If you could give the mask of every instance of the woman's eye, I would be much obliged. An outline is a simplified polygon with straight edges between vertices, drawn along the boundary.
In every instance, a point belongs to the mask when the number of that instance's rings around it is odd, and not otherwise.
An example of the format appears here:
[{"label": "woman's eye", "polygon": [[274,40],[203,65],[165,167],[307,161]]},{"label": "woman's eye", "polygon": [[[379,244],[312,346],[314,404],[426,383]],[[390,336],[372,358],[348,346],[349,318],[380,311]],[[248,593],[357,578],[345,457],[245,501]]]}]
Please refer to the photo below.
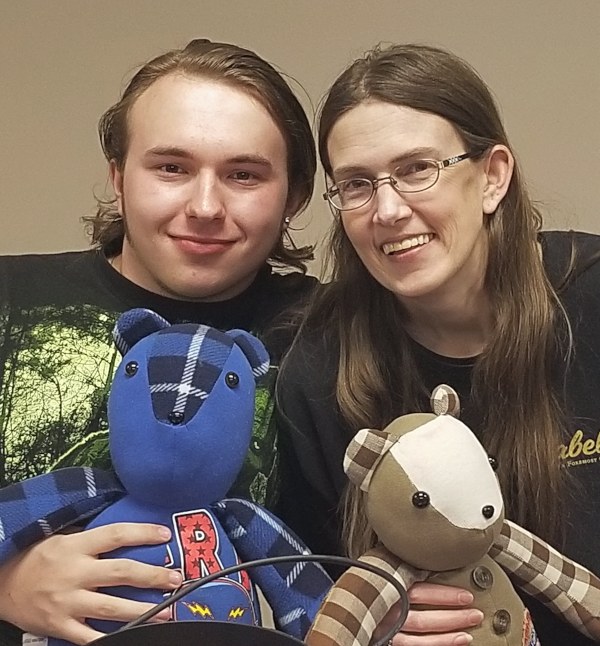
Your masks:
[{"label": "woman's eye", "polygon": [[340,192],[344,193],[349,194],[366,190],[370,189],[370,183],[368,180],[361,178],[354,178],[340,183],[338,186]]},{"label": "woman's eye", "polygon": [[422,160],[418,160],[411,163],[400,169],[400,174],[405,176],[408,175],[413,175],[427,172],[431,170],[431,164],[427,161]]}]

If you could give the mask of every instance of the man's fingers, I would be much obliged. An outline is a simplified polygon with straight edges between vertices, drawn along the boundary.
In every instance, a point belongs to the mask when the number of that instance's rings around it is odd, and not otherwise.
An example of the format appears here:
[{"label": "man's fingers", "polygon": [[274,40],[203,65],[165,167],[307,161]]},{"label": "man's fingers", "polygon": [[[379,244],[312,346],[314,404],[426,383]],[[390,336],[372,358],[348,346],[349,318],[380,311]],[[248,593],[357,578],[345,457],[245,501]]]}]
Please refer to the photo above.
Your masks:
[{"label": "man's fingers", "polygon": [[150,545],[164,543],[170,539],[171,534],[168,528],[158,525],[143,523],[116,523],[109,525],[98,527],[75,534],[68,535],[69,540],[79,547],[80,551],[89,555],[98,555],[113,551],[118,548],[127,546]]},{"label": "man's fingers", "polygon": [[110,587],[127,585],[138,588],[155,589],[167,591],[177,589],[182,583],[182,574],[177,570],[173,570],[129,559],[116,559],[99,559],[94,564],[89,587],[94,588]]},{"label": "man's fingers", "polygon": [[92,629],[89,625],[72,618],[68,618],[60,627],[60,630],[57,634],[58,636],[81,646],[101,637],[105,634]]},{"label": "man's fingers", "polygon": [[[99,592],[85,591],[79,597],[78,602],[73,614],[86,617],[90,619],[94,619],[118,622],[130,622],[149,610],[155,607],[156,604],[121,598]],[[170,612],[168,609],[162,612],[155,620],[167,620],[170,616]]]}]

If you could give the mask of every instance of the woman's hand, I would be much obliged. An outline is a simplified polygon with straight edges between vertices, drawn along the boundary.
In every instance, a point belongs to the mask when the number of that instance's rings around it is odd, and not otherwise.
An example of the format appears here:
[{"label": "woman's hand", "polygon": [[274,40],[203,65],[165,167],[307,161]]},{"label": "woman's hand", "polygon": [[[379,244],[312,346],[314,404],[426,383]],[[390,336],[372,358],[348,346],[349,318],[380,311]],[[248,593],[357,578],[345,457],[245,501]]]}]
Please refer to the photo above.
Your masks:
[{"label": "woman's hand", "polygon": [[[177,589],[182,583],[181,575],[175,571],[126,559],[99,559],[99,555],[121,547],[160,544],[170,540],[169,529],[157,525],[134,523],[119,523],[70,534],[57,534],[38,543],[0,567],[0,617],[28,632],[41,636],[53,636],[69,640],[77,644],[84,644],[103,635],[85,623],[85,618],[93,618],[128,622],[150,609],[154,605],[119,598],[98,592],[97,588],[120,585],[165,590]],[[168,609],[155,617],[157,621],[168,619]]]},{"label": "woman's hand", "polygon": [[[473,596],[468,590],[444,585],[423,582],[414,584],[408,591],[411,609],[400,633],[396,634],[391,643],[395,646],[464,646],[471,643],[472,637],[465,630],[479,625],[483,619],[483,612],[470,607],[473,601]],[[374,635],[374,640],[381,639],[399,617],[400,609],[399,605],[392,608]],[[413,605],[426,605],[439,607],[445,609],[428,610],[412,608]]]}]

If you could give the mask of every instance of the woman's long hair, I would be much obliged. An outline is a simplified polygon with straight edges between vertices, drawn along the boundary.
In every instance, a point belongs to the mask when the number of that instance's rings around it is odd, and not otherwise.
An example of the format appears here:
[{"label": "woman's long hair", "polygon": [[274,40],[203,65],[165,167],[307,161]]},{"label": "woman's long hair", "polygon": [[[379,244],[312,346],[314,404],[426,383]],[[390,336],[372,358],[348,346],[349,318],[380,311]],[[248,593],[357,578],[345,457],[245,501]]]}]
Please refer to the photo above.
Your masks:
[{"label": "woman's long hair", "polygon": [[[568,323],[544,270],[538,242],[541,218],[527,191],[516,163],[509,189],[494,214],[486,219],[488,242],[488,262],[484,285],[491,304],[494,327],[488,345],[473,367],[472,395],[483,416],[482,442],[499,463],[498,474],[505,498],[508,517],[552,541],[562,536],[563,475],[557,454],[563,435],[562,399],[556,369],[570,348]],[[358,257],[337,217],[328,240],[332,282],[324,287],[310,312],[305,325],[326,328],[339,345],[339,370],[337,380],[337,404],[350,429],[369,427],[383,428],[397,415],[415,411],[424,389],[404,326],[405,313],[397,298],[374,280]],[[435,114],[451,122],[469,151],[486,151],[497,143],[510,146],[497,108],[487,86],[467,63],[447,51],[423,45],[398,45],[383,49],[378,47],[353,63],[334,83],[320,109],[318,145],[324,170],[332,176],[327,146],[331,129],[343,114],[365,101],[381,101]],[[350,553],[356,557],[375,540],[366,522],[360,491],[349,488],[346,503],[345,532]]]}]

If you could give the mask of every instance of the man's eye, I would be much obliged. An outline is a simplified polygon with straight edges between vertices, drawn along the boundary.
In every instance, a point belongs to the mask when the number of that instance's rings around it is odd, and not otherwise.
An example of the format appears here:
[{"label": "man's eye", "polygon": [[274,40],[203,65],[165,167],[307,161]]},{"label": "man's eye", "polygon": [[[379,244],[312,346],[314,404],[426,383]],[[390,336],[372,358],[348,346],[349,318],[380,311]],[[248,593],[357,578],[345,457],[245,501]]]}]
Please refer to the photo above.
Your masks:
[{"label": "man's eye", "polygon": [[158,168],[160,169],[160,170],[168,174],[180,174],[184,172],[182,168],[176,164],[164,164]]},{"label": "man's eye", "polygon": [[254,182],[258,179],[256,175],[248,171],[235,171],[231,176],[234,180],[245,183]]}]

